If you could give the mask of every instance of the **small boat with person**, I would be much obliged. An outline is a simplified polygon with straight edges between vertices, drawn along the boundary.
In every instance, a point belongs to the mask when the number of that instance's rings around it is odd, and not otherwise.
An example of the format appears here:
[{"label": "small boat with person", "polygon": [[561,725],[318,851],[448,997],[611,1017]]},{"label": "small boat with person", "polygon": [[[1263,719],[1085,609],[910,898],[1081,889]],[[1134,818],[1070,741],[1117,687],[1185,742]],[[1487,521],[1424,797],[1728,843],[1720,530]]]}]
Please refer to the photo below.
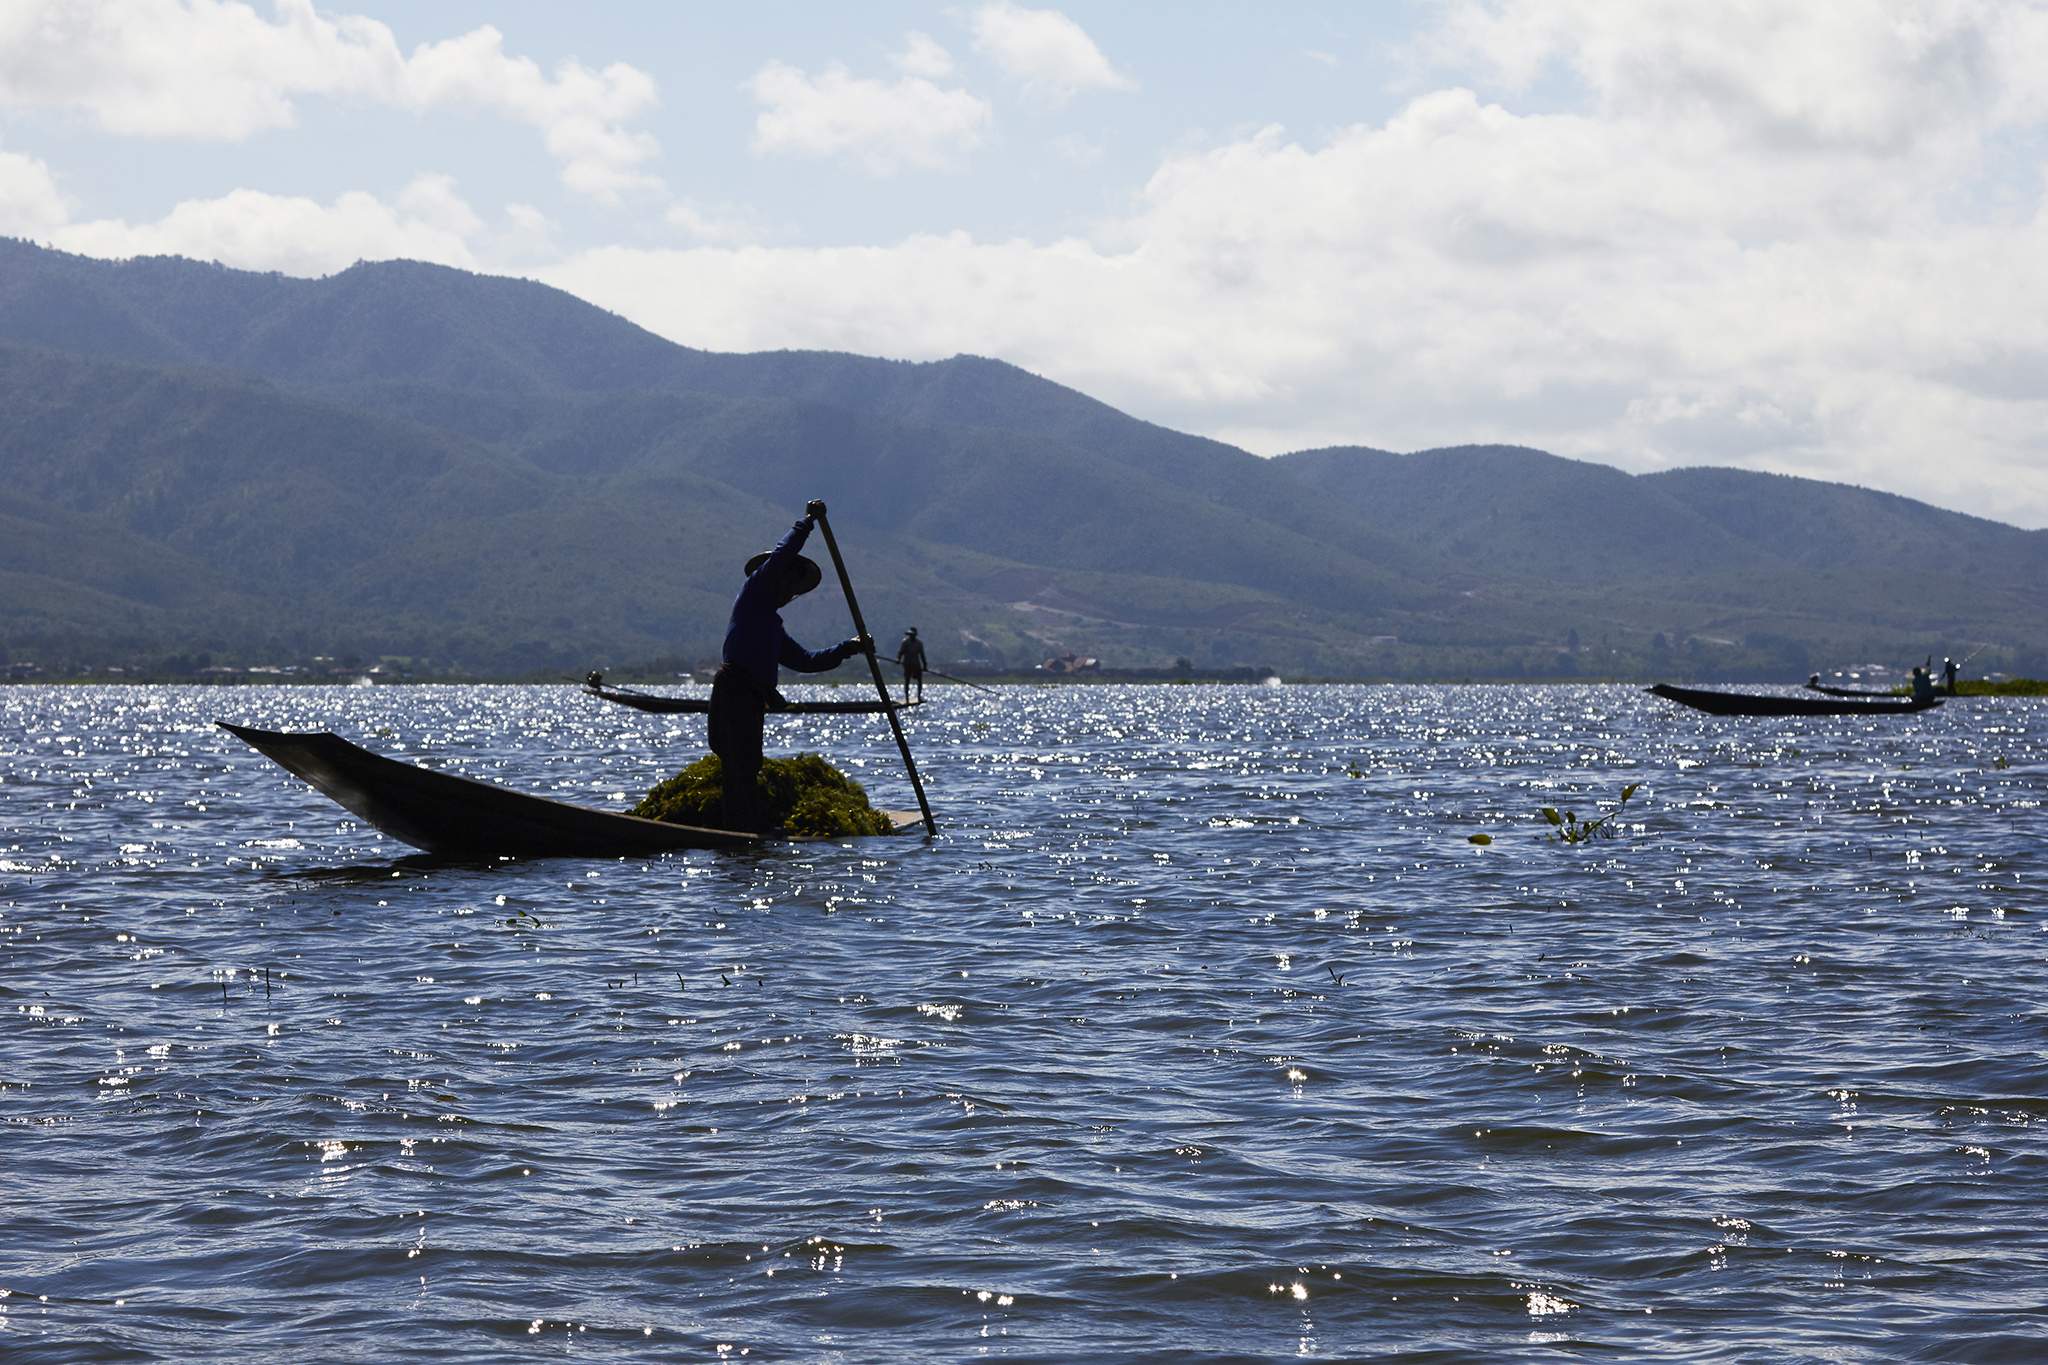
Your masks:
[{"label": "small boat with person", "polygon": [[[661,821],[573,804],[419,766],[369,751],[329,732],[278,732],[220,722],[222,727],[375,828],[411,846],[434,855],[455,858],[640,856],[681,849],[749,848],[772,842],[776,837]],[[885,811],[898,830],[920,821],[919,812]]]},{"label": "small boat with person", "polygon": [[[752,833],[770,824],[766,818],[741,818],[733,830],[579,806],[404,762],[366,750],[330,732],[278,732],[220,722],[222,727],[384,833],[431,854],[450,857],[635,856],[677,849],[746,848],[777,837],[844,837]],[[920,809],[916,812],[885,811],[853,827],[883,834],[921,822],[930,836],[937,830],[897,712],[904,706],[890,699],[822,501],[814,500],[783,545],[749,562],[750,587],[758,564],[777,554],[791,555],[814,525],[827,543],[856,633],[854,643],[863,643],[877,697],[873,702],[784,703],[774,709],[798,713],[881,713],[887,717]],[[588,693],[649,712],[709,712],[710,699],[666,697],[608,686],[595,671],[584,681]],[[783,589],[782,604],[817,582],[823,571],[804,560],[812,583],[800,589],[788,588],[789,574],[764,586]],[[757,708],[752,759],[756,773],[761,766]],[[747,773],[740,793],[752,797],[753,772]],[[735,796],[724,796],[724,813],[730,819]],[[768,618],[786,646],[778,616]],[[758,807],[758,796],[737,804]],[[742,817],[766,814],[749,809]]]}]

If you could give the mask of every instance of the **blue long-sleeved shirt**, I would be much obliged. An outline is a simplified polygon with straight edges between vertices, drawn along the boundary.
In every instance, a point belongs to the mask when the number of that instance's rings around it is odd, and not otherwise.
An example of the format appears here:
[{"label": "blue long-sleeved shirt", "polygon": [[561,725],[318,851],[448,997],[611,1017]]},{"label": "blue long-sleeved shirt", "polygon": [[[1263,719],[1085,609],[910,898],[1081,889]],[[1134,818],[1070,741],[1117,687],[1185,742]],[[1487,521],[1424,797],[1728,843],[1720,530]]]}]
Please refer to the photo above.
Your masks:
[{"label": "blue long-sleeved shirt", "polygon": [[811,522],[800,520],[771,552],[769,560],[749,576],[736,597],[723,644],[723,662],[740,667],[767,692],[773,692],[778,678],[778,664],[800,672],[823,672],[834,668],[853,652],[845,643],[819,651],[809,651],[788,636],[778,611],[780,604],[768,584],[781,577],[770,570],[796,558],[808,536]]}]

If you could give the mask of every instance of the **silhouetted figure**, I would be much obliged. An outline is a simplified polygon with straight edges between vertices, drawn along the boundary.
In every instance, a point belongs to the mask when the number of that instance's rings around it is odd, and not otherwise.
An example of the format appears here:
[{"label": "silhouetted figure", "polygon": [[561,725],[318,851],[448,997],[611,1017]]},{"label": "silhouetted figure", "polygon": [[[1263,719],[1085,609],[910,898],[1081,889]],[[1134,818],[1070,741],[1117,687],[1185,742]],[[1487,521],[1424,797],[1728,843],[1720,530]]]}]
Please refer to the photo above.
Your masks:
[{"label": "silhouetted figure", "polygon": [[1942,669],[1947,693],[1952,696],[1958,694],[1958,682],[1960,667],[1951,657],[1945,657]]},{"label": "silhouetted figure", "polygon": [[1924,666],[1914,666],[1911,671],[1911,696],[1917,702],[1931,701],[1935,695],[1929,669]]},{"label": "silhouetted figure", "polygon": [[915,626],[907,629],[899,645],[895,658],[903,670],[904,702],[910,702],[913,682],[916,687],[917,701],[922,701],[922,678],[927,667],[927,660],[924,647]]},{"label": "silhouetted figure", "polygon": [[708,721],[709,748],[721,759],[725,826],[732,829],[762,832],[767,824],[755,783],[763,761],[763,728],[766,709],[782,702],[776,690],[779,664],[800,672],[825,672],[872,645],[858,636],[822,651],[810,652],[788,636],[779,614],[781,607],[817,586],[823,577],[818,564],[799,553],[823,505],[808,503],[806,514],[772,550],[753,556],[746,564],[747,579],[735,599],[723,645],[722,664],[714,676]]}]

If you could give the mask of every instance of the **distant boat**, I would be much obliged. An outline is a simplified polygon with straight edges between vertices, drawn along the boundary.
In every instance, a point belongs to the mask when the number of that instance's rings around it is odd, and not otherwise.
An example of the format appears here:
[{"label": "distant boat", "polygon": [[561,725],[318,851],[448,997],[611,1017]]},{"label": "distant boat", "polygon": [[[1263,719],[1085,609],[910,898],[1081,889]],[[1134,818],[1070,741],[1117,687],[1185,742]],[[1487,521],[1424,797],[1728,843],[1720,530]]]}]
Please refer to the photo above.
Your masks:
[{"label": "distant boat", "polygon": [[1744,693],[1682,687],[1660,683],[1645,690],[1664,699],[1711,714],[1759,716],[1885,715],[1913,713],[1941,706],[1942,697],[1921,700],[1878,693],[1867,698]]},{"label": "distant boat", "polygon": [[[765,841],[760,835],[663,822],[571,804],[425,768],[365,750],[333,734],[275,732],[221,722],[222,727],[384,833],[433,855],[471,858],[570,856],[609,858],[650,854],[667,850],[754,847]],[[915,812],[885,812],[899,829],[919,819]]]},{"label": "distant boat", "polygon": [[1865,688],[1829,688],[1818,672],[1807,678],[1804,687],[1809,692],[1818,692],[1823,696],[1862,696],[1862,698],[1881,698],[1895,703],[1898,698],[1897,692],[1871,692]]},{"label": "distant boat", "polygon": [[1823,696],[1860,696],[1874,700],[1889,700],[1895,702],[1904,695],[1897,692],[1871,692],[1865,688],[1830,688],[1825,684],[1801,684],[1810,692],[1818,692]]},{"label": "distant boat", "polygon": [[[709,697],[678,697],[644,692],[636,689],[587,679],[583,687],[587,695],[642,711],[659,714],[708,714]],[[842,701],[798,701],[767,707],[768,714],[866,714],[914,708],[922,702],[883,702],[876,699]]]}]

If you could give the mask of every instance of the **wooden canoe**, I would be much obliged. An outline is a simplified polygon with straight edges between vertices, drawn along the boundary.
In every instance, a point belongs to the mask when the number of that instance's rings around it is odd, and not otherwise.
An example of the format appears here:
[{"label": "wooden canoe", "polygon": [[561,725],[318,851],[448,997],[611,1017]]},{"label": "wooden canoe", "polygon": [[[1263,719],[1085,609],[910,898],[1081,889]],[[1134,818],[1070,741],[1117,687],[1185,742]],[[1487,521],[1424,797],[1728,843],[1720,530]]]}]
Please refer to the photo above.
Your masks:
[{"label": "wooden canoe", "polygon": [[[679,849],[759,847],[764,838],[752,834],[669,823],[572,804],[425,768],[365,750],[329,732],[277,732],[220,722],[227,730],[377,829],[405,843],[437,856],[478,858],[570,856],[587,857],[637,856]],[[920,818],[913,812],[886,812],[900,829]]]},{"label": "wooden canoe", "polygon": [[[708,714],[709,697],[678,697],[649,693],[613,684],[586,684],[583,689],[587,695],[643,711],[658,714]],[[846,701],[799,701],[769,708],[767,714],[879,714],[889,710],[901,710],[918,706],[920,702],[889,702],[886,706],[878,699]]]},{"label": "wooden canoe", "polygon": [[1891,700],[1898,700],[1903,694],[1897,692],[1844,688],[1810,681],[1802,685],[1808,690],[1831,697]]},{"label": "wooden canoe", "polygon": [[1916,713],[1941,705],[1941,697],[1918,700],[1907,698],[1856,700],[1815,695],[1790,695],[1743,693],[1681,687],[1660,683],[1645,690],[1665,699],[1698,710],[1719,715],[1770,716],[1888,715]]}]

